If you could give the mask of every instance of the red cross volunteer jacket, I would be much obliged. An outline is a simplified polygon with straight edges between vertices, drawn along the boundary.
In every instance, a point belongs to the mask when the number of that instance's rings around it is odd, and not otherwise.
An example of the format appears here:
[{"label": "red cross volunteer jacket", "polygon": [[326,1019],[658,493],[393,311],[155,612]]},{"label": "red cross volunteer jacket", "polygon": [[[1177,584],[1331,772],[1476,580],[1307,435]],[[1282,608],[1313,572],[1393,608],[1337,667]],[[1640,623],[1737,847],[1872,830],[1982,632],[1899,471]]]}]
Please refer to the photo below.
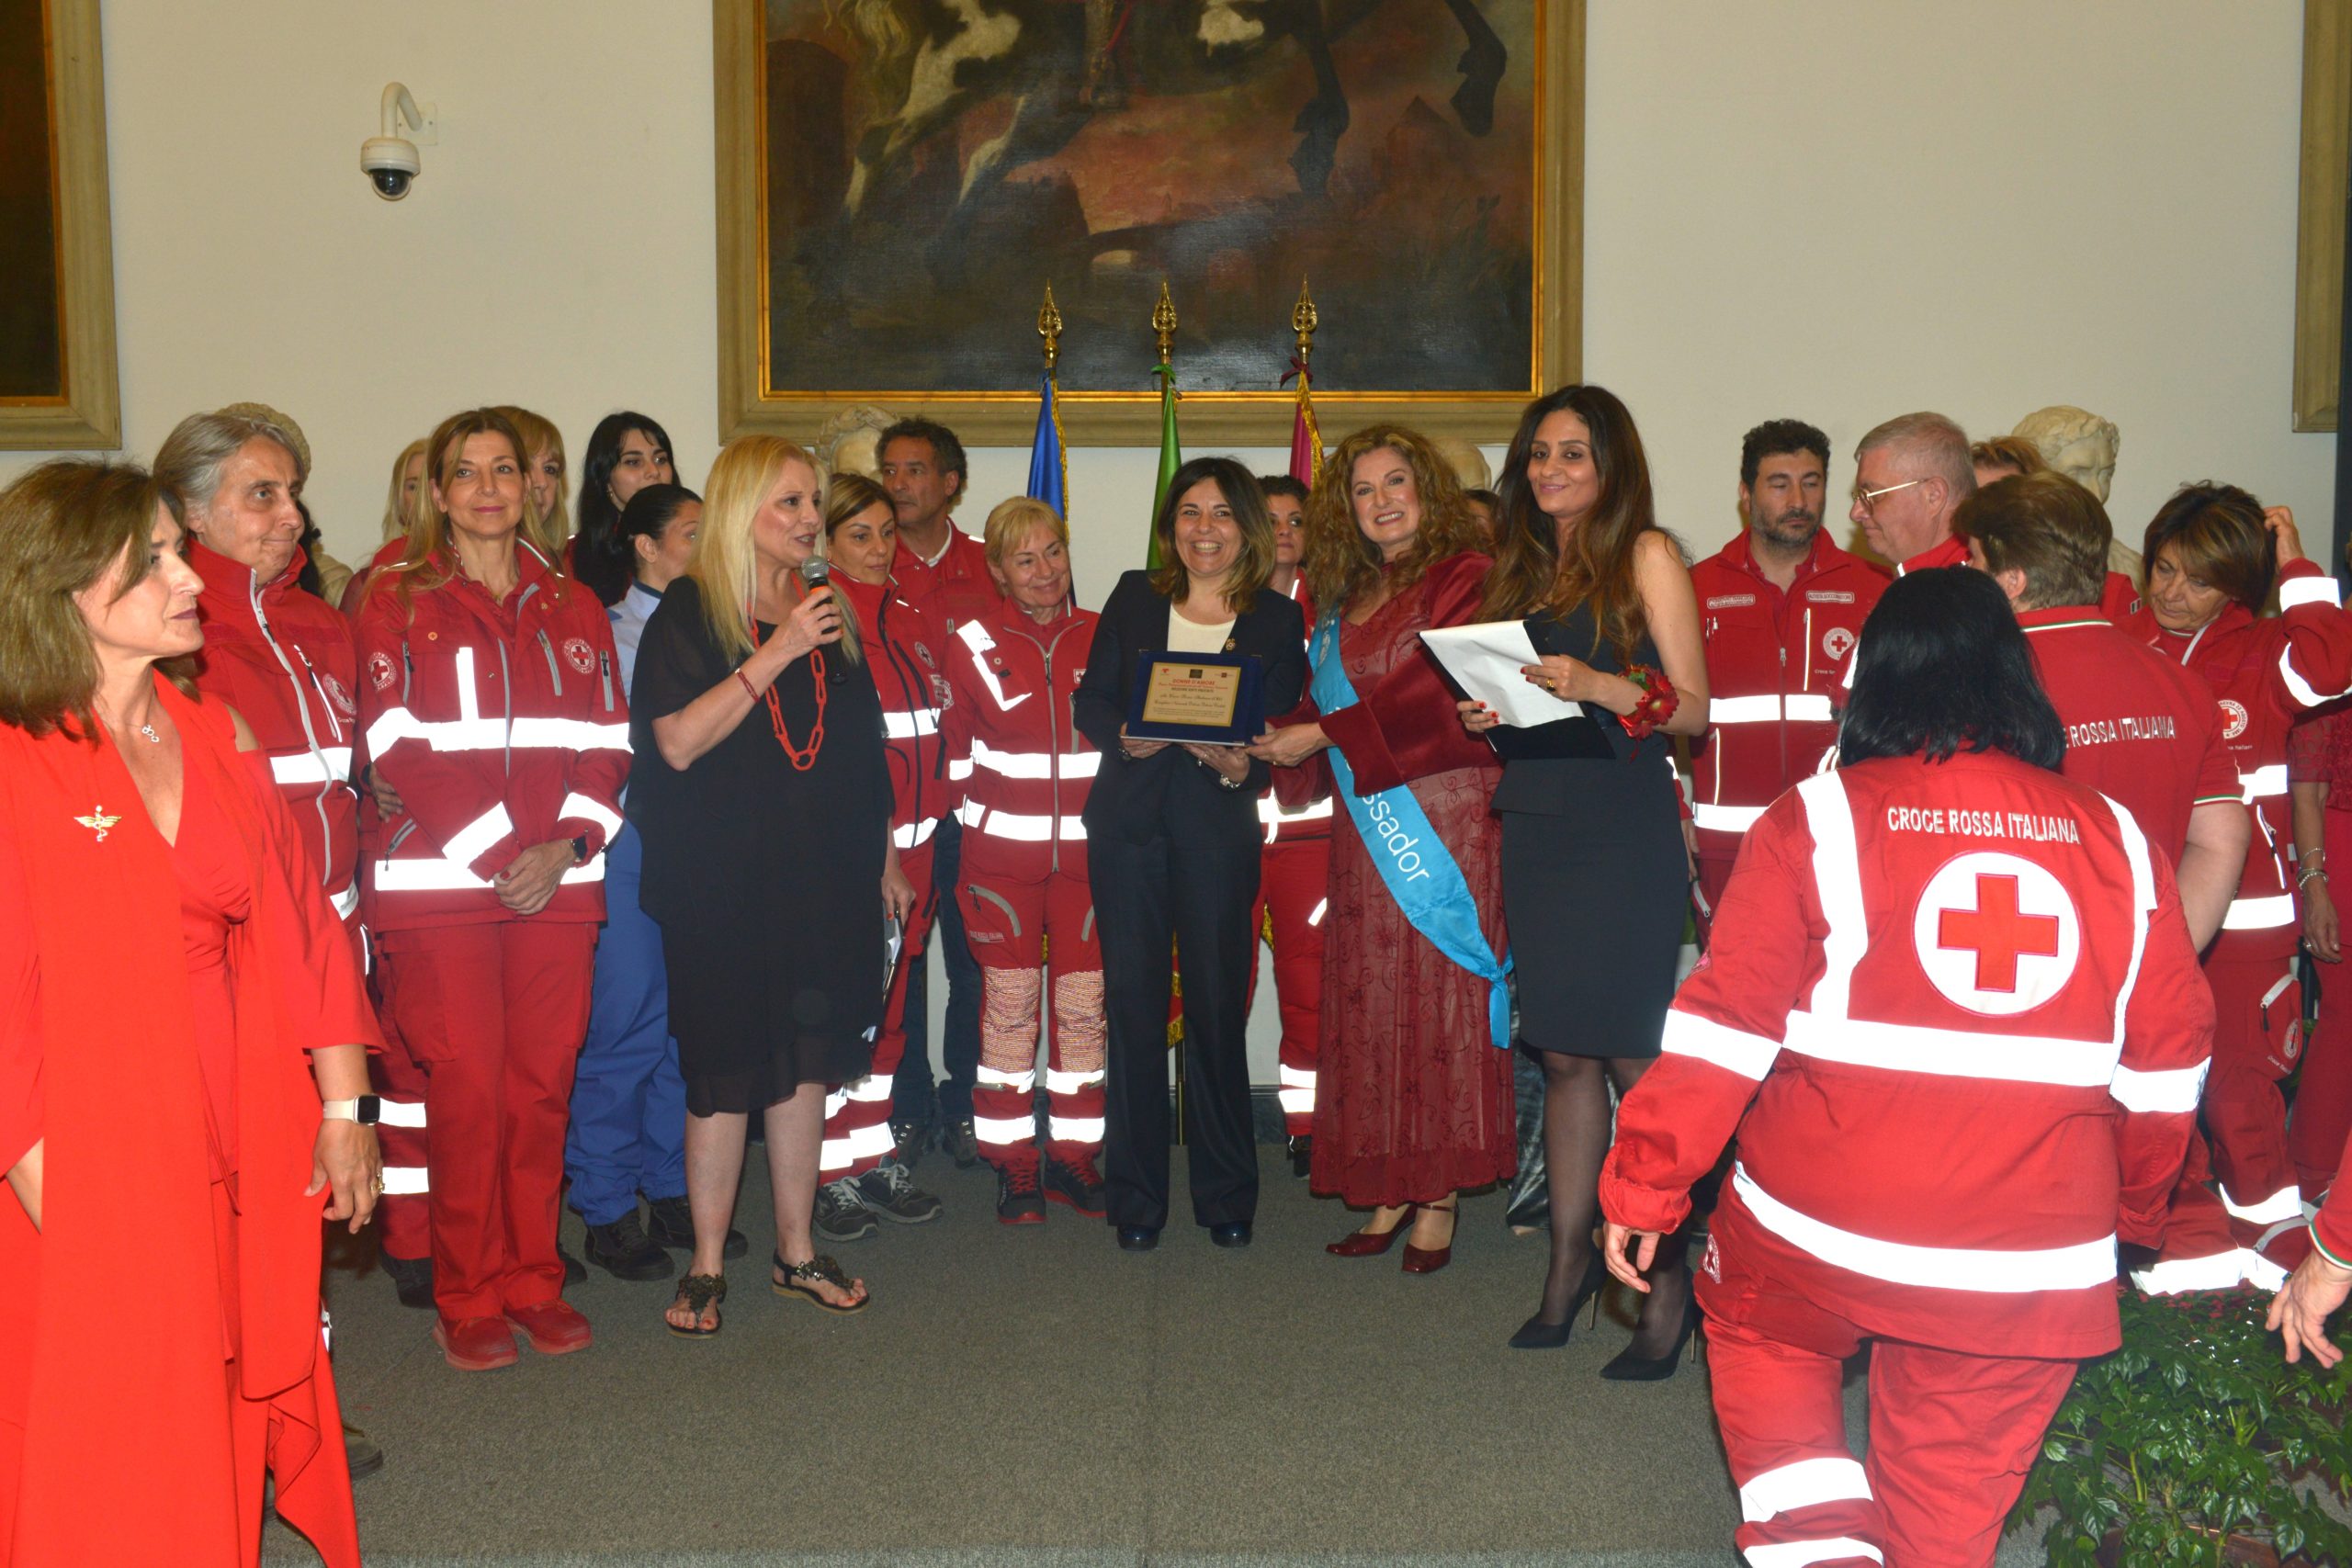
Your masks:
[{"label": "red cross volunteer jacket", "polygon": [[956,790],[948,779],[941,719],[953,700],[945,666],[949,643],[928,615],[902,596],[896,586],[867,585],[835,572],[829,581],[854,609],[884,716],[888,769],[893,793],[893,841],[903,853],[924,843],[956,803]]},{"label": "red cross volunteer jacket", "polygon": [[900,595],[924,611],[944,635],[956,631],[966,623],[991,615],[1005,601],[988,565],[983,541],[955,527],[951,520],[948,544],[936,563],[925,563],[901,536],[891,570]]},{"label": "red cross volunteer jacket", "polygon": [[205,638],[195,680],[199,690],[231,705],[247,720],[267,757],[269,772],[283,795],[317,874],[337,914],[348,920],[357,907],[357,799],[350,784],[358,720],[354,694],[356,666],[351,627],[339,613],[296,583],[305,560],[299,547],[286,570],[267,584],[256,582],[253,570],[209,549],[191,536],[187,544],[187,561],[204,581],[198,604]]},{"label": "red cross volunteer jacket", "polygon": [[1765,1280],[1847,1317],[1867,1333],[1977,1354],[2072,1359],[2115,1348],[2117,1241],[2157,1242],[2210,1057],[2213,1011],[2163,854],[2154,852],[2128,812],[2095,793],[2000,753],[1961,754],[1939,765],[1911,758],[1873,761],[1808,779],[1770,808],[1751,831],[1716,917],[1714,943],[1672,1004],[1657,1064],[1625,1099],[1600,1190],[1608,1218],[1639,1230],[1670,1230],[1689,1213],[1688,1192],[1737,1131],[1738,1156],[1719,1208],[1701,1294],[1711,1311],[1741,1320]]},{"label": "red cross volunteer jacket", "polygon": [[965,829],[961,862],[967,874],[982,870],[1017,881],[1042,881],[1053,874],[1088,874],[1082,813],[1101,757],[1074,724],[1071,699],[1085,670],[1098,615],[1074,607],[1048,625],[1040,625],[1010,603],[1001,603],[995,613],[963,624],[950,639],[949,677],[954,698],[947,711],[949,769],[964,792],[958,817]]},{"label": "red cross volunteer jacket", "polygon": [[2120,627],[2204,679],[2219,706],[2222,739],[2232,755],[2255,829],[2242,881],[2212,950],[2214,956],[2246,960],[2291,958],[2301,939],[2290,853],[2292,829],[2286,761],[2291,722],[2313,707],[2352,692],[2352,619],[2339,608],[2337,584],[2311,560],[2300,559],[2282,566],[2277,587],[2280,614],[2261,618],[2234,603],[2199,633],[2184,637],[2167,633],[2144,608]]},{"label": "red cross volunteer jacket", "polygon": [[439,558],[432,570],[453,573],[445,583],[404,597],[391,568],[372,582],[356,621],[367,756],[401,797],[404,814],[384,824],[362,877],[368,925],[377,931],[511,919],[490,881],[524,849],[573,837],[587,840],[588,860],[568,873],[539,919],[598,922],[604,916],[602,849],[620,826],[619,799],[630,766],[628,714],[607,615],[595,595],[557,575],[526,545],[517,548],[518,585],[503,604]]},{"label": "red cross volunteer jacket", "polygon": [[1742,835],[1773,800],[1814,770],[1837,740],[1837,724],[1831,697],[1863,622],[1890,581],[1884,573],[1818,534],[1791,588],[1784,592],[1766,579],[1754,561],[1750,536],[1744,532],[1721,551],[1691,569],[1700,604],[1710,697],[1710,731],[1693,756],[1691,815],[1702,857],[1728,863],[1736,855]]}]

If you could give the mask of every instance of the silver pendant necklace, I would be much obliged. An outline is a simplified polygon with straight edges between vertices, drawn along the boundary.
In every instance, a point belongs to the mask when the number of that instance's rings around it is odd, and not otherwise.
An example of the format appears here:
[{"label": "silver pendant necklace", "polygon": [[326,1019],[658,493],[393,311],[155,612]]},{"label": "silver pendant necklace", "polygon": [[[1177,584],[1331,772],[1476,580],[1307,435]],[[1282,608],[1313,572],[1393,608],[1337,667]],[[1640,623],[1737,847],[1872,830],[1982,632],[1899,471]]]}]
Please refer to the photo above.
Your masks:
[{"label": "silver pendant necklace", "polygon": [[152,723],[139,726],[138,733],[152,744],[162,745],[162,739]]}]

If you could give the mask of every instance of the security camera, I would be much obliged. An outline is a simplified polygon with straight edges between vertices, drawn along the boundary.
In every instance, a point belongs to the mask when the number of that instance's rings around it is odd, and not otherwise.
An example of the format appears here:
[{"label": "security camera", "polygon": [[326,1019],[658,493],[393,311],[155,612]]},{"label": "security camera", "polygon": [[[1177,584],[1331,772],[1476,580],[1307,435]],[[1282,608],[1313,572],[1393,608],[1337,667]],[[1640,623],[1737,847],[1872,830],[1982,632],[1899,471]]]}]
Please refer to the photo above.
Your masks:
[{"label": "security camera", "polygon": [[384,90],[381,106],[381,135],[363,141],[359,162],[377,194],[385,200],[399,200],[407,195],[413,181],[422,169],[417,145],[399,134],[403,118],[411,130],[421,130],[426,122],[409,89],[399,84],[389,84]]}]

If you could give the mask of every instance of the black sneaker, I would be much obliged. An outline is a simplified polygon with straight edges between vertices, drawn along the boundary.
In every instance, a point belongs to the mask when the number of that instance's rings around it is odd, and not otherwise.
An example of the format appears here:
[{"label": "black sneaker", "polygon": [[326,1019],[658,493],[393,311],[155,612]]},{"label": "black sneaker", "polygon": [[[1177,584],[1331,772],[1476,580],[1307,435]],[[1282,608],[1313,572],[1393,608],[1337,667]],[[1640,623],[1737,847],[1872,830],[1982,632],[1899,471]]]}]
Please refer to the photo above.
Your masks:
[{"label": "black sneaker", "polygon": [[906,1165],[895,1162],[888,1162],[851,1182],[858,1201],[875,1216],[902,1224],[922,1224],[937,1219],[944,1210],[940,1199],[914,1186]]},{"label": "black sneaker", "polygon": [[430,1258],[408,1259],[383,1253],[379,1256],[383,1271],[392,1280],[400,1303],[410,1308],[429,1309],[435,1305],[435,1282],[434,1267]]},{"label": "black sneaker", "polygon": [[957,1168],[970,1168],[979,1161],[979,1153],[972,1119],[967,1116],[942,1125],[939,1136],[940,1146],[951,1158]]},{"label": "black sneaker", "polygon": [[845,1179],[820,1185],[817,1192],[813,1220],[814,1235],[821,1241],[837,1244],[855,1241],[873,1236],[879,1230],[875,1216],[862,1201],[854,1182]]},{"label": "black sneaker", "polygon": [[1040,1224],[1045,1222],[1046,1215],[1036,1167],[1028,1165],[1011,1165],[998,1168],[998,1190],[997,1213],[1001,1223],[1011,1225]]},{"label": "black sneaker", "polygon": [[584,1283],[587,1278],[586,1266],[582,1260],[569,1253],[559,1240],[557,1247],[558,1257],[563,1270],[564,1284],[567,1288]]},{"label": "black sneaker", "polygon": [[1311,1168],[1312,1142],[1311,1134],[1298,1134],[1288,1137],[1286,1150],[1295,1178],[1304,1179],[1309,1176]]},{"label": "black sneaker", "polygon": [[890,1124],[894,1141],[893,1160],[910,1170],[918,1164],[921,1154],[931,1144],[933,1130],[928,1122],[894,1122]]},{"label": "black sneaker", "polygon": [[1103,1184],[1091,1159],[1082,1156],[1072,1163],[1049,1156],[1046,1162],[1042,1184],[1044,1199],[1065,1205],[1089,1217],[1102,1217],[1105,1213],[1102,1199]]},{"label": "black sneaker", "polygon": [[593,1224],[586,1227],[586,1259],[623,1280],[644,1281],[672,1278],[676,1269],[667,1252],[648,1235],[634,1205],[619,1219],[608,1224]]},{"label": "black sneaker", "polygon": [[[694,1230],[688,1198],[682,1194],[677,1196],[648,1200],[649,1234],[654,1243],[668,1249],[692,1251],[694,1245]],[[742,1232],[730,1226],[723,1245],[722,1257],[729,1259],[742,1258],[748,1251],[748,1240]]]}]

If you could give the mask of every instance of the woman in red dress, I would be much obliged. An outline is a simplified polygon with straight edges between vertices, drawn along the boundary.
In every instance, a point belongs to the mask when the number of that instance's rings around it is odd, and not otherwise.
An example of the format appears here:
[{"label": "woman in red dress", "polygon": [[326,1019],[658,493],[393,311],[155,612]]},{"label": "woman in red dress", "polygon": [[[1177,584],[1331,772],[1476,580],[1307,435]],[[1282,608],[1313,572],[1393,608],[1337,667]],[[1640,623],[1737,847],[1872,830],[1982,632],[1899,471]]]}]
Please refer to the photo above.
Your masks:
[{"label": "woman in red dress", "polygon": [[181,532],[148,473],[130,467],[60,461],[34,469],[0,494],[0,1161],[16,1200],[0,1201],[0,1564],[103,1563],[249,1564],[258,1562],[265,1476],[276,1483],[276,1510],[336,1567],[359,1562],[342,1428],[322,1329],[319,1218],[365,1224],[381,1187],[365,1052],[379,1043],[353,953],[243,720],[176,683],[202,640],[195,602],[201,584],[181,556]]},{"label": "woman in red dress", "polygon": [[[1499,869],[1500,826],[1488,808],[1500,767],[1487,743],[1464,733],[1451,690],[1418,637],[1426,628],[1474,622],[1490,558],[1475,549],[1476,527],[1456,479],[1422,435],[1379,424],[1344,439],[1327,462],[1309,502],[1306,577],[1314,604],[1326,607],[1311,640],[1317,670],[1309,701],[1250,750],[1278,767],[1276,791],[1288,805],[1329,792],[1343,807],[1333,825],[1310,1187],[1374,1211],[1363,1227],[1329,1247],[1340,1257],[1384,1253],[1410,1222],[1404,1269],[1430,1272],[1449,1261],[1458,1191],[1506,1179],[1516,1169],[1515,1112],[1506,1013],[1497,1029],[1505,942]],[[1374,824],[1409,897],[1426,889],[1404,857],[1417,848],[1434,869],[1442,852],[1457,868],[1463,953],[1453,957],[1431,939],[1443,911],[1408,915],[1365,843],[1364,824]]]}]

